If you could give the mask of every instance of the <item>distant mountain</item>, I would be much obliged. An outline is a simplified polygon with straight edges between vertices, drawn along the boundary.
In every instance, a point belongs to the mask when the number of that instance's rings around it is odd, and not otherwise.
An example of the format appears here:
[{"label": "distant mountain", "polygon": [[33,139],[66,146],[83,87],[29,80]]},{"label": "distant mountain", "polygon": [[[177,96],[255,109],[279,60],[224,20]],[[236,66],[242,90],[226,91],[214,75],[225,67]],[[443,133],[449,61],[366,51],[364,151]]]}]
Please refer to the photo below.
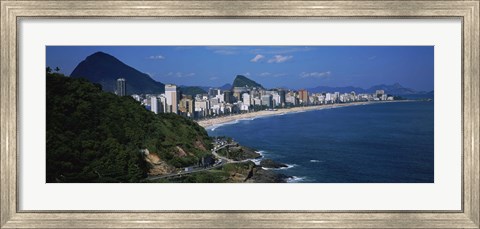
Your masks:
[{"label": "distant mountain", "polygon": [[208,92],[201,87],[195,86],[181,86],[179,89],[181,93],[185,95],[189,95],[194,96],[198,94],[205,94]]},{"label": "distant mountain", "polygon": [[424,94],[428,92],[421,91],[417,91],[413,89],[404,87],[398,83],[396,83],[392,85],[384,85],[386,84],[376,85],[371,87],[367,89],[365,89],[357,87],[350,86],[346,87],[335,87],[319,86],[314,88],[310,88],[306,90],[313,93],[328,92],[333,92],[348,93],[352,91],[354,91],[357,93],[375,93],[376,90],[384,90],[386,94],[397,95],[405,95],[420,94]]},{"label": "distant mountain", "polygon": [[220,87],[219,88],[219,89],[224,90],[230,90],[232,87],[232,85],[228,83]]},{"label": "distant mountain", "polygon": [[233,83],[232,87],[247,87],[245,86],[252,87],[262,88],[264,87],[260,84],[242,75],[237,75]]},{"label": "distant mountain", "polygon": [[308,88],[307,90],[312,93],[331,92],[349,93],[353,91],[354,91],[357,93],[365,93],[366,91],[365,89],[357,87],[350,86],[344,87],[337,87],[321,86],[317,86],[319,87],[312,88]]},{"label": "distant mountain", "polygon": [[[194,86],[192,87],[197,87],[208,93],[208,92],[211,88],[214,89],[219,89],[223,91],[226,90],[231,90],[232,86],[231,84],[227,83],[227,84],[220,86]],[[186,85],[185,87],[187,87]],[[189,87],[191,87],[190,85]]]},{"label": "distant mountain", "polygon": [[193,87],[197,87],[208,93],[208,92],[210,88],[214,88],[216,87],[204,86],[195,86]]},{"label": "distant mountain", "polygon": [[153,80],[150,76],[135,69],[125,64],[113,56],[102,52],[96,52],[88,57],[77,65],[70,76],[76,78],[85,78],[91,82],[101,84],[104,91],[114,92],[116,88],[116,80],[119,78],[126,78],[127,94],[164,93],[164,84]]},{"label": "distant mountain", "polygon": [[[197,88],[198,92],[201,94],[208,93],[208,92],[210,89],[211,88],[219,89],[223,91],[230,90],[232,89],[232,85],[228,83],[227,83],[222,86],[218,87],[212,86],[189,86],[183,85],[179,87],[182,88],[187,88],[185,87],[192,88]],[[198,89],[204,90],[203,91],[203,92],[199,90]]]},{"label": "distant mountain", "polygon": [[418,94],[422,94],[426,92],[421,91],[417,91],[413,89],[403,87],[403,86],[398,83],[396,83],[392,85],[387,85],[383,84],[374,86],[368,89],[367,92],[373,93],[374,92],[377,90],[384,90],[386,93],[394,95],[403,95]]}]

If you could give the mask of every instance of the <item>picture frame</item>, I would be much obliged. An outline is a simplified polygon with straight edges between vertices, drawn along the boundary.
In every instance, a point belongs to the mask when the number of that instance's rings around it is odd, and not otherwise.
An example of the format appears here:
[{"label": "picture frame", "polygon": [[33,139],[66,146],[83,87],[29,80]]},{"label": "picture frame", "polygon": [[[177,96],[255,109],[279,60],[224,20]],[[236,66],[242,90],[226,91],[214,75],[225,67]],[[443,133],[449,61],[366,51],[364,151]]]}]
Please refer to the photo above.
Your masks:
[{"label": "picture frame", "polygon": [[[331,228],[335,227],[368,228],[479,228],[480,224],[480,175],[480,130],[479,1],[342,1],[17,1],[1,0],[1,53],[0,104],[1,110],[0,121],[1,125],[0,192],[0,228],[7,228],[198,228],[253,228]],[[78,18],[154,18],[158,17],[183,18],[366,18],[460,18],[462,22],[462,144],[463,148],[462,183],[462,211],[285,211],[122,211],[45,211],[37,212],[19,211],[18,206],[18,191],[19,137],[18,120],[20,115],[18,111],[18,60],[18,22],[20,18]]]}]

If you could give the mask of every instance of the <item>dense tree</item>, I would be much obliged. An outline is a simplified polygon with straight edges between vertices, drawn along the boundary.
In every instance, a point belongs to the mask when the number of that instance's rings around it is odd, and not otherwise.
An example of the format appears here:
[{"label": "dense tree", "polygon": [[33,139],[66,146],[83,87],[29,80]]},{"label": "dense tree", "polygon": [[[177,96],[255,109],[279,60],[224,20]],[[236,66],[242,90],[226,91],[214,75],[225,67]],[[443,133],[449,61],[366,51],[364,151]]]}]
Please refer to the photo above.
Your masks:
[{"label": "dense tree", "polygon": [[[111,93],[103,92],[100,85],[91,83],[84,79],[75,79],[56,73],[49,73],[47,68],[47,91],[46,95],[47,107],[46,121],[47,137],[47,182],[137,182],[146,176],[148,167],[143,158],[143,149],[148,149],[152,153],[158,154],[162,160],[177,167],[189,166],[198,162],[199,158],[208,154],[211,147],[211,142],[205,130],[194,122],[175,114],[161,114],[157,115],[147,110],[131,97],[120,97]],[[175,153],[178,147],[188,151],[188,155],[180,157]]]},{"label": "dense tree", "polygon": [[234,80],[232,87],[247,87],[245,86],[251,87],[264,88],[262,85],[242,75],[237,75],[235,79]]},{"label": "dense tree", "polygon": [[197,86],[183,86],[179,88],[180,92],[185,95],[189,95],[194,96],[198,94],[206,94],[207,92],[201,88]]}]

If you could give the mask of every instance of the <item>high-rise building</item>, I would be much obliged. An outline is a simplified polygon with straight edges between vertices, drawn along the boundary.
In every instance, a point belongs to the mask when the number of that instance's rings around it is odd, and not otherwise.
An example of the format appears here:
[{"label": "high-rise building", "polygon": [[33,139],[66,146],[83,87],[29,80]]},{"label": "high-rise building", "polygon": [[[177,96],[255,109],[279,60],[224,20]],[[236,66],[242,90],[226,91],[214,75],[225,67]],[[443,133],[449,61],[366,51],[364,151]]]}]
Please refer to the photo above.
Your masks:
[{"label": "high-rise building", "polygon": [[220,89],[216,88],[209,88],[208,95],[211,97],[215,97],[220,94]]},{"label": "high-rise building", "polygon": [[180,100],[179,109],[180,113],[185,116],[187,117],[194,118],[195,107],[195,103],[191,96],[182,96],[184,97]]},{"label": "high-rise building", "polygon": [[284,103],[289,104],[295,106],[299,103],[298,102],[297,100],[298,100],[293,93],[289,93],[287,94],[286,95],[286,102]]},{"label": "high-rise building", "polygon": [[178,93],[176,85],[172,84],[166,84],[165,87],[165,96],[166,94],[167,103],[170,109],[166,109],[170,112],[173,113],[178,113]]},{"label": "high-rise building", "polygon": [[261,103],[261,99],[259,98],[253,98],[252,101],[254,106],[261,106],[262,104]]},{"label": "high-rise building", "polygon": [[163,113],[163,105],[157,96],[152,96],[151,98],[150,96],[151,102],[150,101],[151,111],[155,113],[155,114],[162,113]]},{"label": "high-rise building", "polygon": [[242,100],[244,105],[249,106],[251,105],[251,101],[250,96],[248,93],[243,93],[242,96]]},{"label": "high-rise building", "polygon": [[271,94],[261,95],[261,100],[262,106],[267,106],[267,108],[272,108],[273,106],[272,96]]},{"label": "high-rise building", "polygon": [[161,103],[161,111],[159,108],[158,112],[161,113],[167,113],[167,105],[168,107],[165,94],[162,94],[158,97],[157,98],[159,102],[160,105]]},{"label": "high-rise building", "polygon": [[318,96],[318,100],[320,104],[325,104],[326,102],[326,96],[323,94],[319,94]]},{"label": "high-rise building", "polygon": [[245,92],[247,92],[247,88],[245,87],[234,87],[233,90],[233,97],[234,97],[236,101],[242,101],[242,94]]},{"label": "high-rise building", "polygon": [[208,115],[209,115],[210,105],[210,104],[209,100],[199,100],[201,101],[196,101],[195,100],[193,109],[195,110],[198,115],[197,117],[204,117]]},{"label": "high-rise building", "polygon": [[224,90],[224,102],[227,103],[233,103],[234,101],[233,92],[231,91],[226,90],[225,92]]},{"label": "high-rise building", "polygon": [[302,103],[304,105],[308,105],[308,91],[304,89],[300,89],[302,90],[299,90],[299,95],[300,103]]},{"label": "high-rise building", "polygon": [[280,101],[279,102],[280,106],[284,107],[286,102],[286,94],[285,90],[281,89],[277,91],[279,92],[278,93],[280,97]]},{"label": "high-rise building", "polygon": [[116,82],[116,94],[119,96],[125,96],[127,94],[126,89],[126,80],[123,78],[118,78]]},{"label": "high-rise building", "polygon": [[276,107],[280,107],[281,105],[280,99],[280,95],[278,93],[274,93],[272,94],[273,106]]},{"label": "high-rise building", "polygon": [[381,98],[379,99],[383,100],[387,100],[388,96],[387,94],[382,94]]},{"label": "high-rise building", "polygon": [[326,103],[333,103],[334,101],[333,95],[330,93],[326,93],[325,97]]},{"label": "high-rise building", "polygon": [[251,90],[250,93],[251,98],[260,98],[261,95],[259,90],[255,88]]},{"label": "high-rise building", "polygon": [[340,97],[340,93],[338,92],[334,92],[334,100],[335,102],[339,102]]},{"label": "high-rise building", "polygon": [[376,94],[375,92],[377,98],[381,98],[385,93],[385,91],[383,90],[376,90]]},{"label": "high-rise building", "polygon": [[209,100],[212,107],[213,106],[220,104],[220,99],[217,97],[213,97],[215,98],[212,98]]}]

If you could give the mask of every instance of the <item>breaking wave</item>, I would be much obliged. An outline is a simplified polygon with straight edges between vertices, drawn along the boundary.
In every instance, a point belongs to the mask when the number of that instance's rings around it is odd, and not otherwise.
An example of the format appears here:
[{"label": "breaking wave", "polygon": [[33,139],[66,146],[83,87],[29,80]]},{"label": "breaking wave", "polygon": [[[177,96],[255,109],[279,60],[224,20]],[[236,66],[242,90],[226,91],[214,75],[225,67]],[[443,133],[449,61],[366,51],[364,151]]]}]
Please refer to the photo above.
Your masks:
[{"label": "breaking wave", "polygon": [[300,183],[306,181],[306,179],[308,178],[304,177],[293,176],[287,179],[287,183]]}]

